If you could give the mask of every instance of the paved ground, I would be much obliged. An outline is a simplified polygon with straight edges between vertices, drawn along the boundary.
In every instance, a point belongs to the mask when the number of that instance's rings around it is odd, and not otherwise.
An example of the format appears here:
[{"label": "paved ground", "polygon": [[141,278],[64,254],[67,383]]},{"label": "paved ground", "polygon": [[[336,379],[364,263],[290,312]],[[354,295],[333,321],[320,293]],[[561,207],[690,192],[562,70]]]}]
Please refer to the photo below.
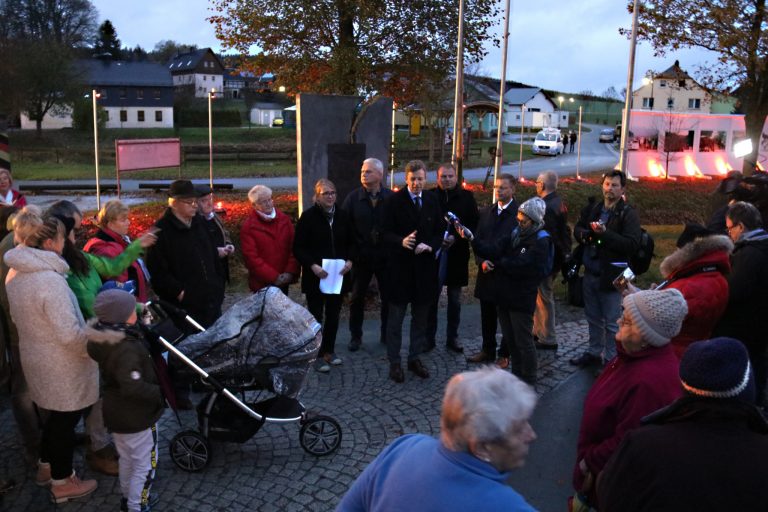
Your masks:
[{"label": "paved ground", "polygon": [[[214,442],[212,463],[204,472],[193,474],[182,472],[168,458],[168,442],[181,428],[167,412],[160,423],[161,445],[158,478],[154,489],[162,500],[155,510],[202,511],[325,511],[333,509],[350,484],[383,447],[402,434],[419,432],[435,436],[439,435],[439,412],[444,385],[452,375],[470,368],[464,357],[445,350],[441,344],[423,359],[432,374],[431,379],[421,380],[409,373],[404,384],[395,384],[387,378],[388,366],[383,345],[378,344],[378,323],[373,314],[366,324],[366,336],[362,349],[354,354],[346,350],[349,337],[344,320],[336,349],[345,362],[326,375],[312,371],[302,399],[309,409],[336,417],[343,429],[343,442],[335,454],[319,459],[304,452],[298,441],[298,425],[266,425],[254,438],[242,445]],[[540,437],[532,449],[527,465],[514,475],[513,485],[540,510],[561,510],[569,489],[582,397],[592,379],[584,372],[577,372],[566,361],[580,350],[580,342],[585,338],[586,324],[576,313],[565,314],[566,320],[557,327],[561,345],[557,355],[540,351],[539,381],[536,388],[542,398],[533,423]],[[4,454],[0,467],[0,475],[14,478],[20,485],[0,501],[0,510],[53,510],[47,491],[33,485],[33,471],[25,469],[8,401],[4,398],[0,415],[0,449]],[[61,510],[74,511],[119,510],[119,486],[116,478],[98,476],[99,488],[90,498],[62,505]],[[478,350],[480,345],[479,305],[464,305],[460,333],[469,353]],[[194,428],[197,420],[193,412],[184,412],[181,418],[187,428]],[[85,467],[80,448],[74,466],[79,470]],[[85,477],[95,477],[90,471],[84,470]]]}]

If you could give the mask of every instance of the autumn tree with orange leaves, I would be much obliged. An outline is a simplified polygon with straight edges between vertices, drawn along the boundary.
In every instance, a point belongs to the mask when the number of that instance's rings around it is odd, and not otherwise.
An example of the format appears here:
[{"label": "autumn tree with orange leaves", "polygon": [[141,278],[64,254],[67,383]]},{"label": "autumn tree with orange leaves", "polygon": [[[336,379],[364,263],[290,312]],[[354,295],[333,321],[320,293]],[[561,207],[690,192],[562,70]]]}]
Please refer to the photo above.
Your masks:
[{"label": "autumn tree with orange leaves", "polygon": [[[458,28],[458,0],[212,0],[214,15],[209,18],[225,48],[249,55],[254,47],[259,53],[249,62],[254,71],[272,71],[290,92],[307,92],[337,94],[383,94],[394,98],[400,103],[408,103],[423,94],[423,90],[443,81],[454,72]],[[479,61],[485,54],[483,44],[489,36],[489,29],[496,23],[498,11],[496,0],[465,0],[465,58],[468,63]]]}]

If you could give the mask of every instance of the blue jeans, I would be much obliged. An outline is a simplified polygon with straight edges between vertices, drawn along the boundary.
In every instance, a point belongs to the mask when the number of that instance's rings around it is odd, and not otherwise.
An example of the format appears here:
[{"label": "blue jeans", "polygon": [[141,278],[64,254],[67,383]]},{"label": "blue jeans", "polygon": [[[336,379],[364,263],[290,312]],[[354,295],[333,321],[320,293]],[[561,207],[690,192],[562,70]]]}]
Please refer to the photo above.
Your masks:
[{"label": "blue jeans", "polygon": [[589,344],[587,352],[594,356],[603,356],[605,361],[611,360],[616,355],[615,336],[618,330],[617,322],[622,313],[621,294],[616,290],[608,291],[600,289],[600,277],[586,272],[583,281],[584,310],[589,330]]}]

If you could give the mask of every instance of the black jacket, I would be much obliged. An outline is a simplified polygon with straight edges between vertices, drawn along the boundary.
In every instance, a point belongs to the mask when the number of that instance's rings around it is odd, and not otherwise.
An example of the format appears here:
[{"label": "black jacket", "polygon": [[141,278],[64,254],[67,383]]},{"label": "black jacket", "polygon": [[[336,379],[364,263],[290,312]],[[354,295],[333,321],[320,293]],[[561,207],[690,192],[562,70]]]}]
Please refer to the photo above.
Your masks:
[{"label": "black jacket", "polygon": [[[408,189],[404,187],[385,201],[383,219],[383,240],[387,254],[387,271],[391,302],[400,304],[412,302],[428,303],[434,300],[438,284],[438,268],[435,254],[441,245],[446,225],[436,197],[427,191],[423,191],[421,212],[417,209],[410,197]],[[432,252],[426,252],[416,255],[414,251],[405,249],[402,245],[402,240],[416,229],[416,243],[424,243],[432,247]]]},{"label": "black jacket", "polygon": [[599,221],[604,204],[601,200],[597,202],[590,208],[583,209],[579,220],[574,228],[574,235],[577,242],[586,246],[585,251],[590,250],[590,246],[595,247],[600,266],[600,285],[603,290],[613,290],[612,282],[624,269],[611,263],[628,263],[630,257],[636,253],[639,247],[641,235],[641,228],[638,214],[635,209],[625,203],[623,199],[619,199],[610,212],[605,233],[597,234],[590,228],[590,222]]},{"label": "black jacket", "polygon": [[554,191],[542,198],[545,203],[546,207],[544,218],[545,228],[551,237],[554,247],[554,260],[552,274],[556,274],[560,270],[565,259],[570,256],[572,242],[570,229],[567,223],[567,209],[558,193]]},{"label": "black jacket", "polygon": [[357,257],[356,264],[379,266],[384,264],[385,257],[381,240],[383,205],[384,201],[394,194],[392,190],[382,187],[379,192],[379,196],[376,206],[373,205],[365,189],[361,187],[349,193],[343,202],[341,208],[348,212],[352,222],[357,250]]},{"label": "black jacket", "polygon": [[763,240],[759,234],[756,239],[741,240],[735,244],[731,259],[731,273],[727,276],[729,289],[727,308],[715,329],[715,335],[732,337],[741,340],[752,354],[764,351],[768,341],[768,234]]},{"label": "black jacket", "polygon": [[768,487],[764,484],[768,471],[768,424],[753,405],[733,399],[708,399],[684,397],[643,420],[646,425],[628,433],[605,467],[598,481],[598,498],[600,512],[677,512],[681,511],[712,512],[728,511],[755,512],[768,510]]},{"label": "black jacket", "polygon": [[[474,232],[478,222],[478,208],[473,193],[457,185],[454,189],[445,191],[438,187],[432,190],[439,202],[443,215],[449,211],[458,216],[462,224]],[[447,271],[445,284],[451,286],[464,286],[468,285],[469,242],[457,235],[455,229],[451,226],[449,233],[455,237],[455,241],[448,251]]]},{"label": "black jacket", "polygon": [[[214,213],[212,217],[205,220],[204,224],[213,244],[214,248],[223,247],[232,243],[229,233],[225,228],[220,218]],[[220,274],[226,283],[230,281],[229,258],[228,256],[224,258],[217,258],[217,264]]]},{"label": "black jacket", "polygon": [[[165,213],[154,225],[160,229],[157,243],[148,250],[146,262],[152,280],[153,288],[160,298],[184,309],[196,320],[205,327],[209,326],[219,317],[224,296],[224,280],[220,274],[217,262],[218,255],[204,224],[205,220],[199,215],[194,216],[190,228],[181,222],[168,207]],[[184,298],[180,303],[176,297],[184,290]]]},{"label": "black jacket", "polygon": [[478,255],[483,255],[495,265],[495,269],[489,274],[493,274],[491,301],[499,306],[533,315],[535,309],[538,286],[549,270],[546,266],[552,247],[551,237],[542,229],[543,236],[536,231],[521,235],[518,226],[511,235],[505,235],[495,242],[485,243],[475,238],[472,244]]},{"label": "black jacket", "polygon": [[[301,288],[303,293],[318,292],[320,279],[311,271],[311,265],[316,264],[322,266],[322,259],[333,259],[354,260],[354,235],[351,221],[347,212],[336,207],[333,217],[332,227],[322,208],[316,204],[302,214],[296,225],[293,248],[294,255],[302,266]],[[342,292],[347,291],[350,284],[349,273],[344,276]]]},{"label": "black jacket", "polygon": [[518,226],[517,216],[518,204],[514,198],[507,208],[499,216],[497,204],[495,204],[481,210],[479,214],[479,219],[475,237],[478,242],[474,244],[475,260],[478,266],[474,297],[484,301],[493,301],[495,297],[494,285],[495,277],[494,272],[483,273],[481,267],[483,261],[491,258],[478,254],[477,247],[493,247],[494,242],[509,234]]},{"label": "black jacket", "polygon": [[140,330],[137,326],[109,325],[98,324],[87,329],[88,338],[87,349],[89,356],[98,363],[102,380],[104,425],[111,431],[118,433],[136,433],[147,429],[157,422],[163,413],[165,403],[153,362]]}]

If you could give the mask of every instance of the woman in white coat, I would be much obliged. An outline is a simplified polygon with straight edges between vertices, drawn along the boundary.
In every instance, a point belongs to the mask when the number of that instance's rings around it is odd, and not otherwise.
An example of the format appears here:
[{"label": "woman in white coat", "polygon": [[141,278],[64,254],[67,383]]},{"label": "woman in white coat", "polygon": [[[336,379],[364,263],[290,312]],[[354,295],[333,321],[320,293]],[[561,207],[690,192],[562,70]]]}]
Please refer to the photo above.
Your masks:
[{"label": "woman in white coat", "polygon": [[51,485],[52,499],[57,503],[89,494],[97,488],[96,480],[80,480],[73,470],[72,463],[75,440],[75,428],[83,413],[98,400],[99,390],[98,366],[87,354],[85,324],[76,300],[65,279],[69,267],[61,257],[64,241],[65,225],[59,220],[52,217],[43,220],[31,231],[22,244],[6,253],[5,262],[10,268],[6,281],[10,312],[19,334],[19,346],[21,362],[32,399],[38,407],[50,411],[43,425],[40,458],[36,483],[42,486]]}]

